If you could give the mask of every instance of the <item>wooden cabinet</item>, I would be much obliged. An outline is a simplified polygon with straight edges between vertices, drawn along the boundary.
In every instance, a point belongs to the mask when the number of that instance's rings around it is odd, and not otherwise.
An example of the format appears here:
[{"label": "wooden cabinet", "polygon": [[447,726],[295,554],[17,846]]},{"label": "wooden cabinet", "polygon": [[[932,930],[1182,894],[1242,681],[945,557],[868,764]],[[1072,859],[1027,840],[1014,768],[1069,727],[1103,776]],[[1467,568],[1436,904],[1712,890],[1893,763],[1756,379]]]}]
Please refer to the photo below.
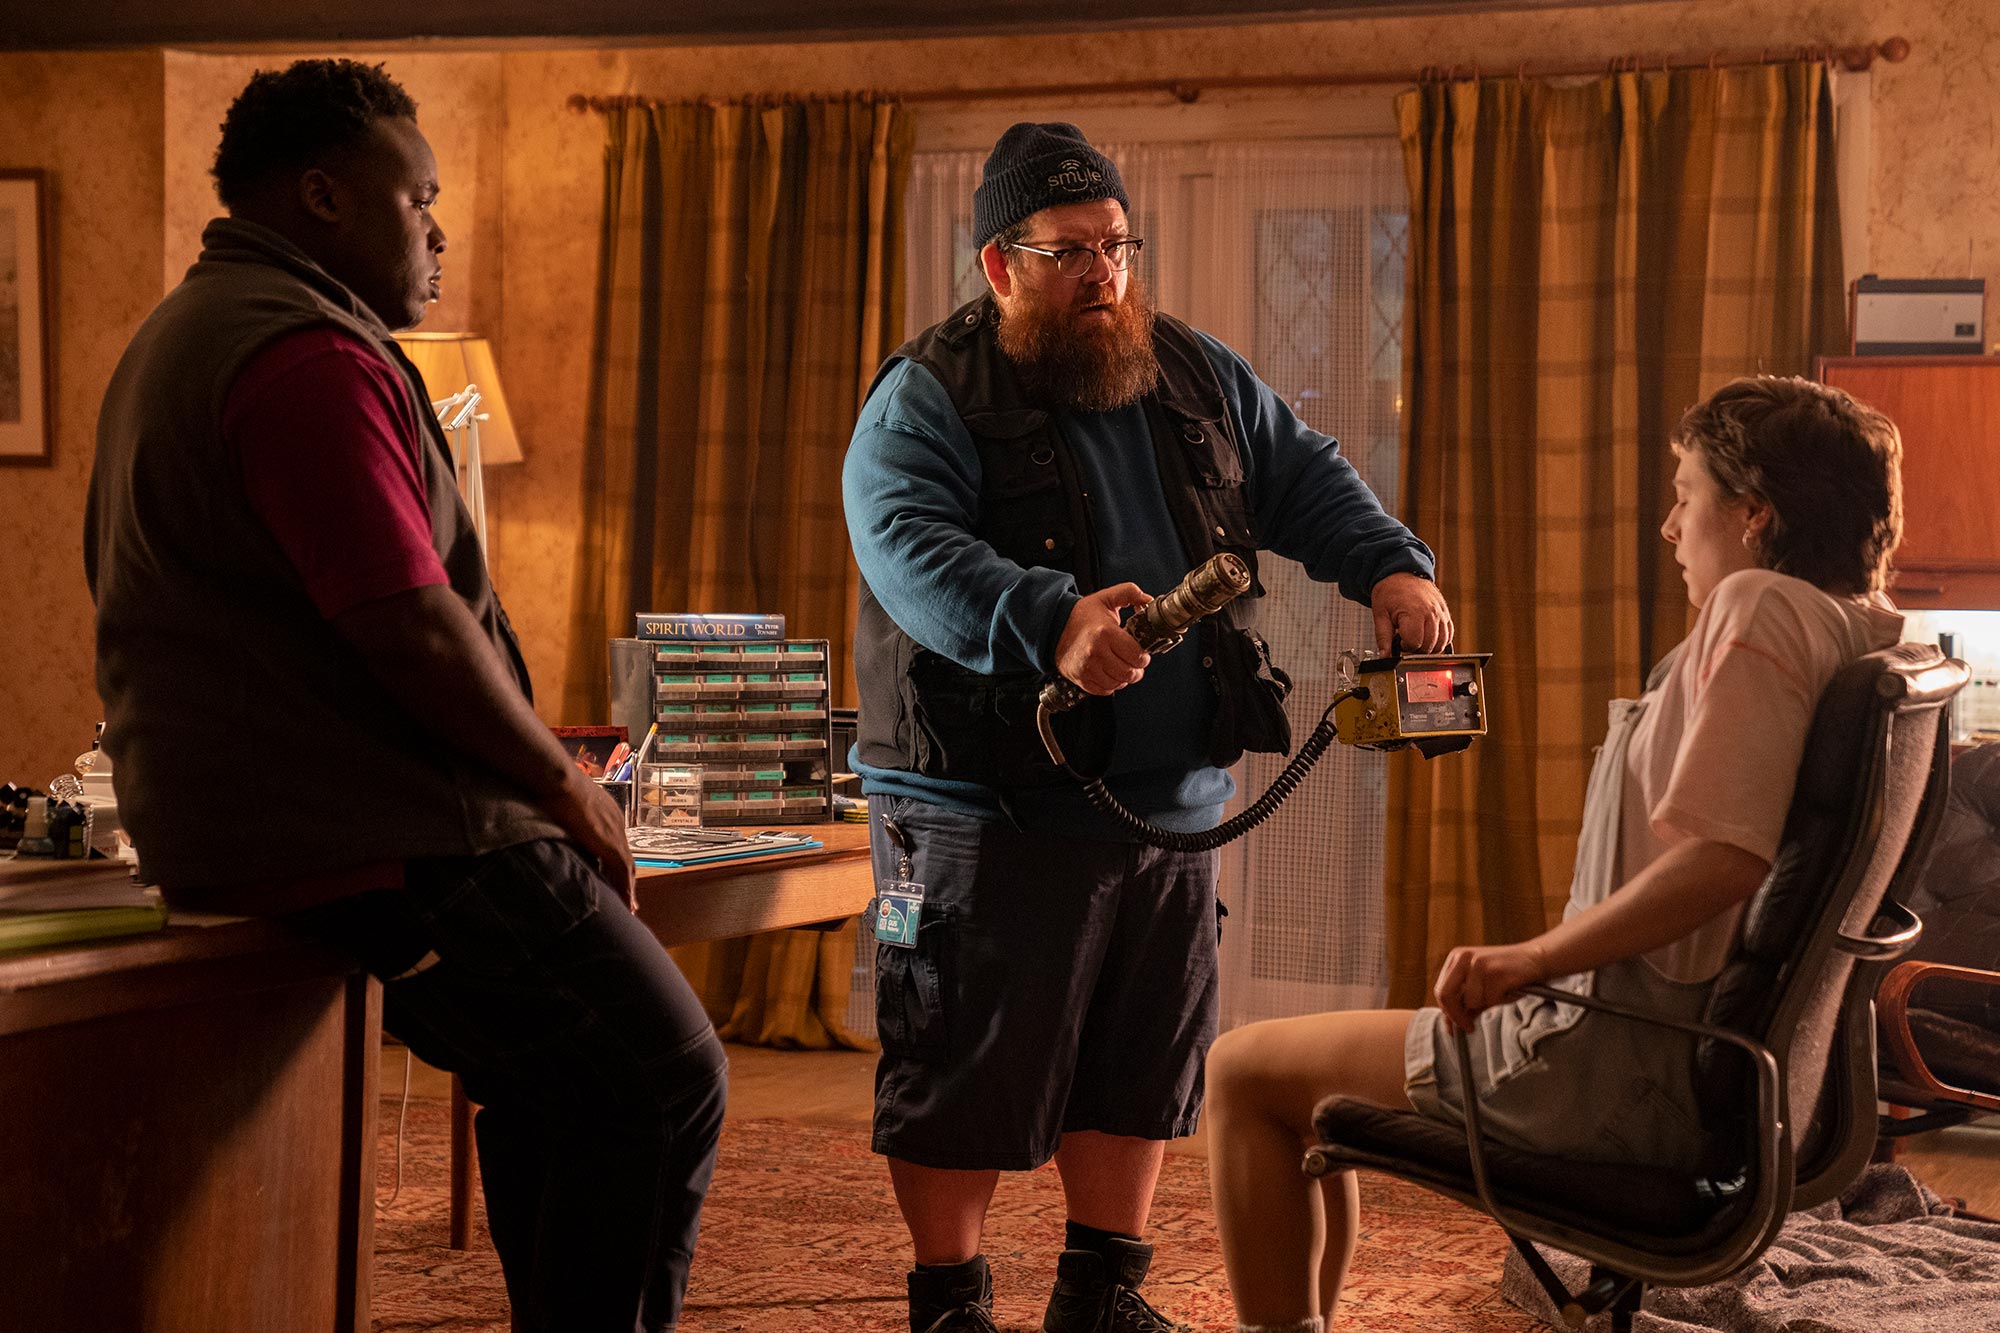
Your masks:
[{"label": "wooden cabinet", "polygon": [[1890,592],[1899,605],[1915,608],[2000,609],[2000,357],[1944,356],[1940,357],[1826,357],[1818,361],[1818,377],[1882,411],[1897,423],[1903,440],[1904,532]]},{"label": "wooden cabinet", "polygon": [[[0,1257],[0,1330],[142,1330],[152,1333],[364,1333],[370,1326],[381,990],[352,960],[302,940],[275,922],[193,917],[162,932],[0,955]],[[0,883],[36,868],[19,862],[0,868]],[[126,874],[116,862],[94,862],[116,883]]]}]

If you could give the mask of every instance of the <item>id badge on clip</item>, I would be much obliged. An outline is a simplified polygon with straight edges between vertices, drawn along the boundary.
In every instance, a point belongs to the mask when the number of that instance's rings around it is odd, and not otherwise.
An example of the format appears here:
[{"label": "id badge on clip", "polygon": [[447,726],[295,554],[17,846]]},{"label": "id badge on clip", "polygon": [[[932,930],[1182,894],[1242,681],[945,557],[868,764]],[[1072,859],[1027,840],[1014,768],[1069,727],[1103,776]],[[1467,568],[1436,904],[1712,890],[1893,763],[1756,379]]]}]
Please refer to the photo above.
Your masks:
[{"label": "id badge on clip", "polygon": [[905,879],[884,882],[877,896],[874,920],[874,935],[878,942],[906,948],[916,948],[921,920],[924,891],[923,885]]}]

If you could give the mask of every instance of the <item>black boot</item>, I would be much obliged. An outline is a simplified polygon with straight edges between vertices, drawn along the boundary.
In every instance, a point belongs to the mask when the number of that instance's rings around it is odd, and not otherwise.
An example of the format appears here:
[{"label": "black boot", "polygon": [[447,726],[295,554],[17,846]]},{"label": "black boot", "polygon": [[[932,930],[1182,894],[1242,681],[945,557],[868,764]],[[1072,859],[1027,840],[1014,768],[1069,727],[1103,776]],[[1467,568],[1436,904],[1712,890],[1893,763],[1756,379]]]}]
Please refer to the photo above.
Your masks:
[{"label": "black boot", "polygon": [[920,1265],[908,1274],[909,1318],[911,1333],[999,1333],[991,1315],[992,1287],[990,1270],[984,1255],[976,1255],[963,1263],[951,1265]]},{"label": "black boot", "polygon": [[1149,1244],[1114,1236],[1105,1240],[1100,1250],[1068,1249],[1059,1255],[1057,1280],[1043,1322],[1044,1333],[1192,1333],[1188,1326],[1166,1319],[1136,1292],[1148,1272],[1153,1249]]}]

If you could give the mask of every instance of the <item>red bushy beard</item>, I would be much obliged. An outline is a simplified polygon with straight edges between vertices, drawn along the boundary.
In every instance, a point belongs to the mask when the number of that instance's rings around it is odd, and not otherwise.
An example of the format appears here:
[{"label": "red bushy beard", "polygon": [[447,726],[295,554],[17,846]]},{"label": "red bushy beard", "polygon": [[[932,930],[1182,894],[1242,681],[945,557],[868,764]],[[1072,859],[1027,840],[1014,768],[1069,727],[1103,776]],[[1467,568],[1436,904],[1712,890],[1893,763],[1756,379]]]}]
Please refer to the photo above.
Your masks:
[{"label": "red bushy beard", "polygon": [[[1035,292],[1023,289],[1023,298],[1002,313],[997,332],[1000,348],[1013,364],[1027,401],[1043,409],[1093,413],[1115,410],[1135,401],[1156,387],[1160,371],[1152,340],[1154,308],[1139,274],[1129,273],[1124,300],[1116,300],[1111,282],[1079,287],[1070,303],[1057,305]],[[1099,307],[1109,309],[1111,320],[1083,322],[1085,311]]]}]

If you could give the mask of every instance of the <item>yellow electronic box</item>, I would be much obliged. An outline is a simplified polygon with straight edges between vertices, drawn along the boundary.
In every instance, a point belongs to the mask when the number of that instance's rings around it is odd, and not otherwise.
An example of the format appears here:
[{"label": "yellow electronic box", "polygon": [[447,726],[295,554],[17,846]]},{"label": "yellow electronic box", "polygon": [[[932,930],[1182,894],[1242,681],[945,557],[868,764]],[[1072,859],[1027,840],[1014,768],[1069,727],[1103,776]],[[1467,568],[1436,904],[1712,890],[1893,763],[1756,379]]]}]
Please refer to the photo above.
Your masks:
[{"label": "yellow electronic box", "polygon": [[1336,688],[1349,693],[1334,706],[1336,733],[1340,743],[1368,749],[1391,750],[1413,745],[1428,757],[1468,748],[1472,738],[1487,733],[1483,670],[1491,654],[1412,654],[1363,660],[1351,652],[1342,654],[1337,669]]}]

